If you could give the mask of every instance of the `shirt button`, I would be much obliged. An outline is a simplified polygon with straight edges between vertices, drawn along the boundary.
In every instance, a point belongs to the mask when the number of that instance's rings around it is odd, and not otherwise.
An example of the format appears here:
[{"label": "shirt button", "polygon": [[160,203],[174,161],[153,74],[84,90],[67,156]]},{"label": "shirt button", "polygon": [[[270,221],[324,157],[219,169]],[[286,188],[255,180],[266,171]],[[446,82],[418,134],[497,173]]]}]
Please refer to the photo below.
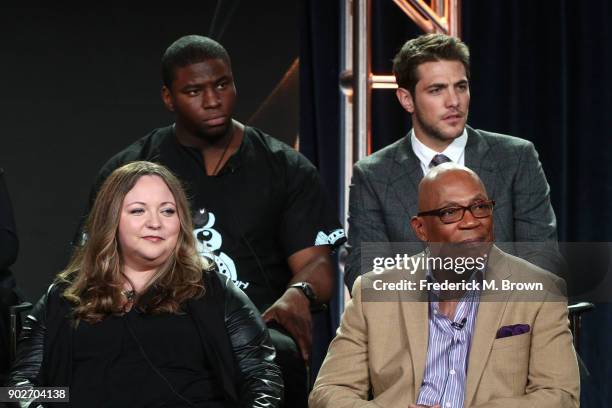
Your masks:
[{"label": "shirt button", "polygon": [[433,311],[434,315],[437,315],[438,313],[437,309],[434,309]]},{"label": "shirt button", "polygon": [[450,369],[449,372],[452,376],[453,375],[455,374],[455,370],[454,369]]},{"label": "shirt button", "polygon": [[451,403],[450,402],[446,402],[445,405],[447,408],[450,408],[451,407]]}]

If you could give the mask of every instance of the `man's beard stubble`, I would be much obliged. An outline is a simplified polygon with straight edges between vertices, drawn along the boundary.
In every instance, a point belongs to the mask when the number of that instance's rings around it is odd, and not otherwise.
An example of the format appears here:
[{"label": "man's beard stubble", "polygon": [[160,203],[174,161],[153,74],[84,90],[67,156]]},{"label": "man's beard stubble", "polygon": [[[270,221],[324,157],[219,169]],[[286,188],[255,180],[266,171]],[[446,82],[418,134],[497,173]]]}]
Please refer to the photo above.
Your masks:
[{"label": "man's beard stubble", "polygon": [[[443,142],[448,142],[449,140],[453,140],[459,137],[463,132],[465,128],[465,121],[462,129],[455,135],[450,137],[445,136],[442,132],[438,130],[436,126],[430,125],[425,121],[423,119],[421,115],[420,110],[415,103],[415,108],[414,113],[421,126],[421,127],[426,135],[436,140]],[[467,111],[464,115],[462,111],[461,113],[467,118]]]}]

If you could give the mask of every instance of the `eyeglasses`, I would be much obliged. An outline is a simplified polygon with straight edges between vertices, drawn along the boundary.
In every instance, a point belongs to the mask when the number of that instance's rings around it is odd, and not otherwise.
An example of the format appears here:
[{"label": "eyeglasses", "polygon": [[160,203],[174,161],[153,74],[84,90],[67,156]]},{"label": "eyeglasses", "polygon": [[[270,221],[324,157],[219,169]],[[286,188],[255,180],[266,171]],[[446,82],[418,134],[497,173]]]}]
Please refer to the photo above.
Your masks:
[{"label": "eyeglasses", "polygon": [[455,206],[427,211],[419,212],[417,216],[438,216],[443,223],[448,224],[459,222],[463,219],[466,210],[469,210],[474,218],[486,218],[491,216],[495,202],[493,199],[488,201],[479,202],[466,206]]}]

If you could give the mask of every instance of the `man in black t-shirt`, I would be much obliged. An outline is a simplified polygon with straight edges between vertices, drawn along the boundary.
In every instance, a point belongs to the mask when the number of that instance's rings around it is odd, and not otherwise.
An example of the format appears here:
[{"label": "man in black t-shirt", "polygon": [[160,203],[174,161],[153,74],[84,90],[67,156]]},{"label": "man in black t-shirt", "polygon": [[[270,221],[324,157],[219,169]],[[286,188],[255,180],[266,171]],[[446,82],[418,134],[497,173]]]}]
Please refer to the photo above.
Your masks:
[{"label": "man in black t-shirt", "polygon": [[271,328],[270,332],[277,351],[277,360],[283,371],[287,406],[306,407],[307,399],[305,368],[311,346],[311,307],[328,302],[332,294],[334,281],[331,251],[346,240],[334,211],[329,205],[315,167],[301,154],[257,129],[242,124],[232,118],[236,94],[229,55],[222,46],[209,38],[193,35],[180,38],[167,49],[162,60],[162,99],[165,105],[177,117],[174,125],[154,130],[110,159],[101,170],[92,193],[92,199],[105,178],[117,167],[134,160],[150,160],[167,166],[183,181],[194,213],[195,233],[200,254],[216,262],[221,272],[231,278],[254,302]]}]

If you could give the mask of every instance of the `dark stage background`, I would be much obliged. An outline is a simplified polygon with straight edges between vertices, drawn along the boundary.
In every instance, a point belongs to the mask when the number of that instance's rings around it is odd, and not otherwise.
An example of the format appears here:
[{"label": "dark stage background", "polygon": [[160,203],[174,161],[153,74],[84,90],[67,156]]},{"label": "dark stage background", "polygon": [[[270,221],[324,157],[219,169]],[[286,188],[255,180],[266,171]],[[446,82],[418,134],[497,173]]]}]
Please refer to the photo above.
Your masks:
[{"label": "dark stage background", "polygon": [[[612,128],[612,88],[608,84],[612,71],[612,30],[608,22],[612,20],[612,4],[604,0],[582,1],[518,1],[462,0],[462,38],[470,47],[472,56],[471,107],[469,123],[474,127],[521,137],[533,141],[538,151],[552,191],[552,202],[557,216],[560,240],[567,242],[612,242],[612,139],[608,134]],[[612,346],[612,308],[609,303],[612,293],[606,293],[607,302],[597,302],[597,309],[585,316],[583,322],[581,355],[592,375],[582,378],[582,407],[609,408],[611,399],[612,359],[608,356]],[[326,55],[326,45],[339,43],[339,28],[326,25],[329,14],[339,15],[340,2],[322,2],[312,1],[306,16],[308,30],[313,78],[302,77],[302,87],[310,80],[316,100],[302,93],[301,105],[323,100],[328,101],[317,107],[310,118],[325,117],[324,112],[337,112],[338,89],[328,72],[316,64],[317,59]],[[374,73],[390,73],[392,57],[406,40],[421,32],[391,0],[373,0],[372,5],[372,63]],[[373,94],[372,127],[374,151],[405,135],[410,127],[409,119],[397,102],[393,91],[375,90]],[[321,160],[337,161],[337,156],[327,157],[326,152],[336,150],[338,141],[328,135],[337,134],[338,122],[331,120],[318,124],[308,134],[302,133],[301,145]],[[596,286],[609,273],[609,250],[604,254],[592,254],[608,259],[606,264],[586,268],[577,258],[568,283],[576,301],[587,290]],[[337,179],[337,170],[323,175],[329,180]],[[307,59],[302,54],[303,73]]]}]

